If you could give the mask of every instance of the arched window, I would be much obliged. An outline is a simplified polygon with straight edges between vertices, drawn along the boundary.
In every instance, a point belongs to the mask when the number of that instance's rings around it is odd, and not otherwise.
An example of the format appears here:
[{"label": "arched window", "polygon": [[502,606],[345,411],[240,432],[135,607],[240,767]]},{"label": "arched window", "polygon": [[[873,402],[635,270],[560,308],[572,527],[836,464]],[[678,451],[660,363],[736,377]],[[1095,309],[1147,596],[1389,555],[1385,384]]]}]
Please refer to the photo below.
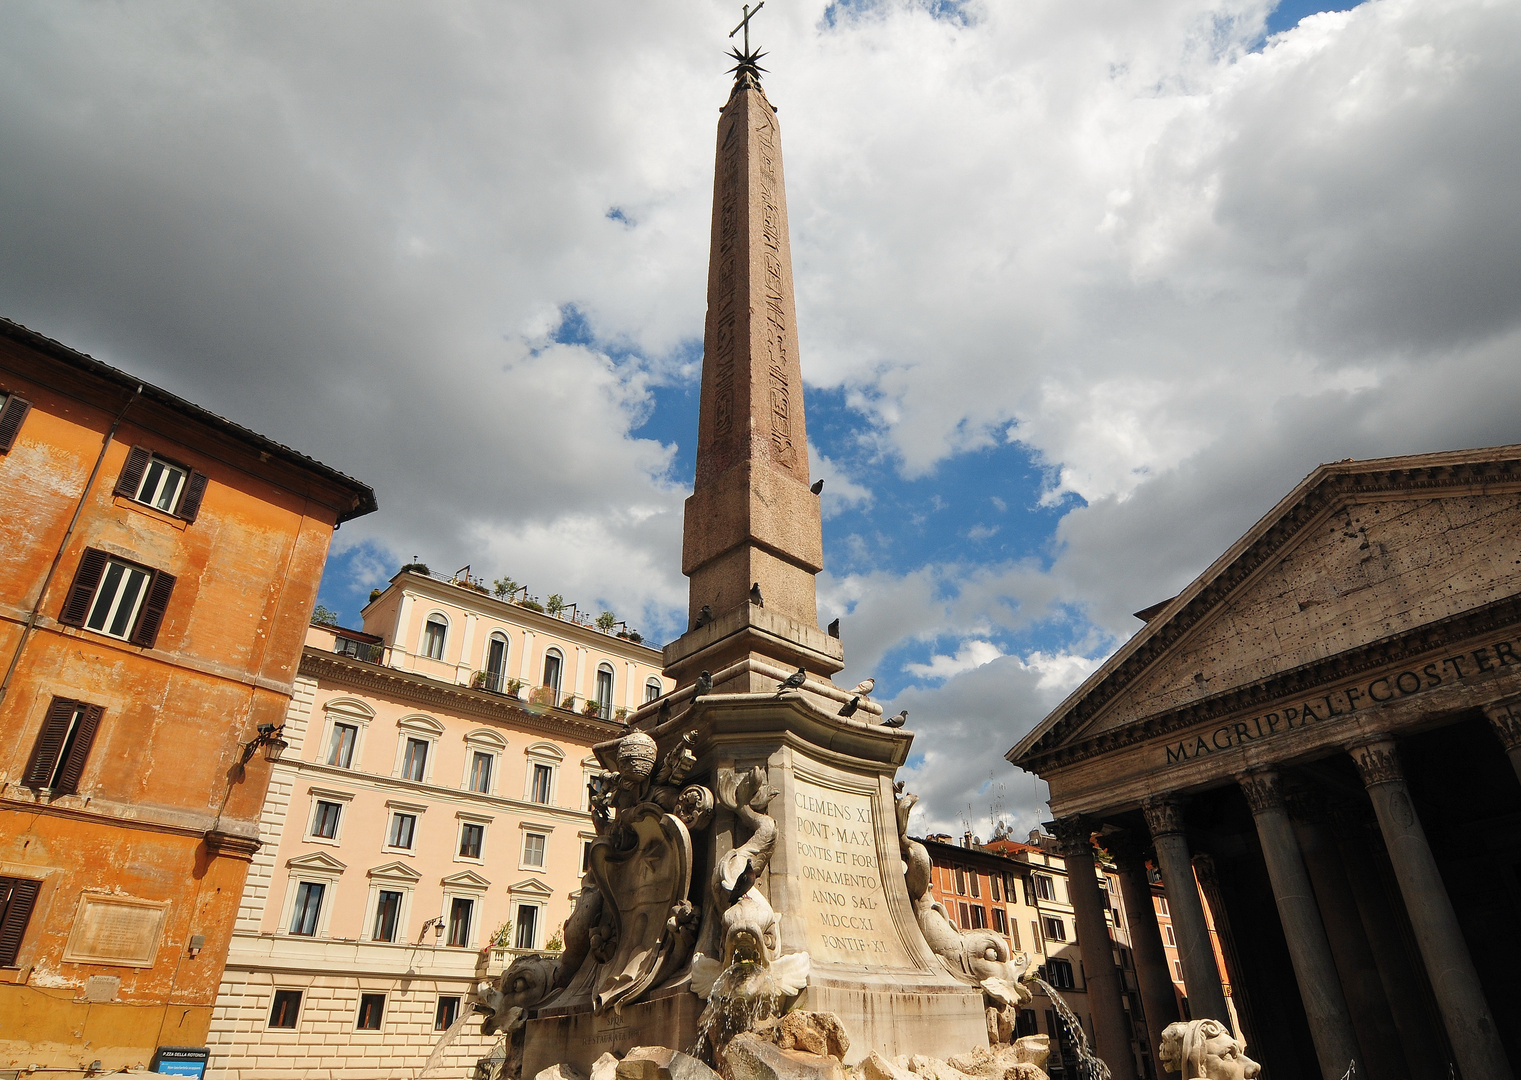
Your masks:
[{"label": "arched window", "polygon": [[614,669],[608,664],[604,663],[599,665],[596,674],[596,694],[595,699],[598,703],[599,709],[598,715],[603,719],[609,719],[612,715],[614,691]]},{"label": "arched window", "polygon": [[563,663],[563,658],[558,649],[551,648],[546,651],[544,662],[542,684],[553,691],[554,704],[558,705],[559,701]]},{"label": "arched window", "polygon": [[445,639],[447,634],[448,622],[445,616],[439,613],[429,615],[424,628],[422,643],[422,652],[428,658],[441,661],[444,656]]},{"label": "arched window", "polygon": [[663,692],[663,688],[659,678],[651,677],[647,679],[644,689],[644,702],[647,703],[654,701],[660,697]]},{"label": "arched window", "polygon": [[485,688],[495,693],[501,693],[504,687],[508,650],[508,640],[505,634],[493,632],[488,641],[485,670],[486,674]]}]

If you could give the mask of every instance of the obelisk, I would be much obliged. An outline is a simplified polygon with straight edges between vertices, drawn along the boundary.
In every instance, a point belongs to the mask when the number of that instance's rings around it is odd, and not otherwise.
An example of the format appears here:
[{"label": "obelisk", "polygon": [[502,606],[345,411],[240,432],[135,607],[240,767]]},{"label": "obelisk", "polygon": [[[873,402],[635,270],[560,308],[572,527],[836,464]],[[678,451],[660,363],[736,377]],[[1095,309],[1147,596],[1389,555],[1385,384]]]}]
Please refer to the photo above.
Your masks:
[{"label": "obelisk", "polygon": [[839,642],[818,630],[814,576],[823,568],[820,499],[811,489],[779,124],[776,113],[761,87],[755,53],[737,53],[736,79],[718,125],[708,289],[694,492],[686,502],[682,570],[689,578],[689,632],[666,648],[666,669],[682,687],[693,682],[701,669],[714,672],[715,691],[732,693],[769,689],[801,665],[813,680],[825,681],[843,666]]}]

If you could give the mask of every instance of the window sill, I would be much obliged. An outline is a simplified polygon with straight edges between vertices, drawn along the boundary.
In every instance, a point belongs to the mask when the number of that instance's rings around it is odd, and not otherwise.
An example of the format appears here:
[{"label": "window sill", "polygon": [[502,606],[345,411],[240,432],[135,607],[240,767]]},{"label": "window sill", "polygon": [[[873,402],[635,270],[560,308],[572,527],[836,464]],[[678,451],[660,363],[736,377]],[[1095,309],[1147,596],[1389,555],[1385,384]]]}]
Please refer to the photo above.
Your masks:
[{"label": "window sill", "polygon": [[478,858],[456,855],[452,861],[456,863],[463,863],[475,865],[484,865],[486,861],[482,858]]},{"label": "window sill", "polygon": [[160,521],[183,532],[190,523],[170,513],[126,497],[116,494],[113,498],[113,503],[118,507],[139,513],[148,518]]},{"label": "window sill", "polygon": [[411,857],[416,857],[416,849],[384,846],[380,850],[385,853],[405,855]]},{"label": "window sill", "polygon": [[337,848],[341,846],[341,838],[328,838],[308,835],[303,838],[303,842]]},{"label": "window sill", "polygon": [[541,866],[537,866],[519,863],[519,871],[538,873],[542,874],[546,872],[545,867]]}]

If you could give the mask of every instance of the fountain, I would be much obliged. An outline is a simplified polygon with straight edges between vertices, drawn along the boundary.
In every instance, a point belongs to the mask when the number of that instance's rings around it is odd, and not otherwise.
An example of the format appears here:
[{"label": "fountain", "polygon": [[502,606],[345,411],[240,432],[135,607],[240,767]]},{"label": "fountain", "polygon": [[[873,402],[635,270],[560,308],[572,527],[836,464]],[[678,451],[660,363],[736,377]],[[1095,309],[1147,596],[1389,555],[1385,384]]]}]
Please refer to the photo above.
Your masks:
[{"label": "fountain", "polygon": [[627,1080],[696,1080],[704,1061],[730,1080],[842,1076],[846,1066],[874,1080],[951,1076],[954,1055],[980,1078],[1042,1080],[1035,1047],[991,1046],[1011,1030],[1014,1011],[1032,995],[1004,938],[986,930],[960,931],[930,893],[930,855],[906,831],[916,799],[893,781],[913,742],[913,732],[884,723],[868,682],[848,692],[830,679],[845,666],[837,628],[819,629],[814,577],[823,567],[819,484],[810,485],[779,130],[747,40],[719,126],[695,489],[686,504],[682,570],[690,580],[690,629],[664,649],[664,669],[677,688],[629,716],[629,733],[593,748],[604,771],[590,784],[595,838],[559,956],[523,956],[478,994],[486,1031],[509,1039],[501,1077],[611,1080],[610,1067]]},{"label": "fountain", "polygon": [[1086,1034],[1080,1020],[1057,990],[1044,980],[1037,977],[1032,979],[1042,990],[1053,1004],[1074,1048],[1077,1059],[1077,1070],[1081,1080],[1110,1080],[1110,1071],[1107,1065],[1090,1050]]}]

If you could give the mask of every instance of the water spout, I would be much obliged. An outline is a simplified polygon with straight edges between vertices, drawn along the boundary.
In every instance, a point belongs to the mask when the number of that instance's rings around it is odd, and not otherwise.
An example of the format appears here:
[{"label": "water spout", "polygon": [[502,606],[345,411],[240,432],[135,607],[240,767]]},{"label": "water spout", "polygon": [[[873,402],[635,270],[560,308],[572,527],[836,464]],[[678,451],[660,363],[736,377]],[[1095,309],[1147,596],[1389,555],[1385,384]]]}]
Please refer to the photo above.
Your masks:
[{"label": "water spout", "polygon": [[691,1052],[698,1060],[711,1061],[734,1037],[779,1014],[786,989],[778,985],[767,966],[752,960],[739,960],[723,971],[713,983],[708,1005],[699,1019],[697,1040]]},{"label": "water spout", "polygon": [[423,1080],[440,1065],[448,1049],[474,1014],[469,1009],[462,1009],[459,1015],[447,1030],[442,1035],[414,1080]]},{"label": "water spout", "polygon": [[1034,981],[1052,1002],[1069,1036],[1078,1059],[1077,1070],[1080,1080],[1112,1080],[1108,1065],[1090,1050],[1086,1035],[1079,1019],[1058,992],[1049,983],[1035,976]]}]

